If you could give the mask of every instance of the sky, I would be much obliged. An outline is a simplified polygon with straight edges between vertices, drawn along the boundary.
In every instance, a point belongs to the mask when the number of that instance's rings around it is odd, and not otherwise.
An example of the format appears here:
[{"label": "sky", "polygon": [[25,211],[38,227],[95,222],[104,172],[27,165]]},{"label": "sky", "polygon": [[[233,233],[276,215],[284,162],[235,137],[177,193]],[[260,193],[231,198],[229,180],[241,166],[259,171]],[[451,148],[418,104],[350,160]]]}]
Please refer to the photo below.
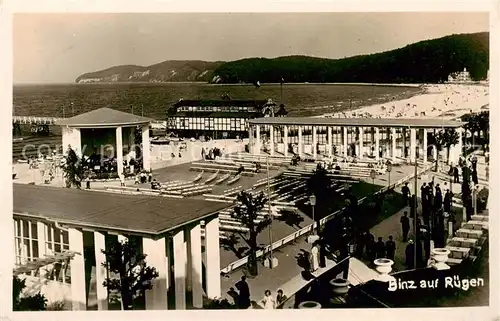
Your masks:
[{"label": "sky", "polygon": [[168,60],[187,60],[228,61],[251,57],[274,57],[292,55],[306,55],[328,58],[339,58],[394,49],[419,41],[453,34],[489,31],[488,13],[468,13],[460,12],[438,13],[407,12],[403,13],[227,13],[223,14],[205,13],[168,13],[156,14],[140,13],[126,14],[122,13],[108,14],[60,13],[56,14],[38,13],[32,14],[18,13],[13,16],[13,35],[14,83],[58,83],[73,82],[81,74],[120,65],[139,65],[146,66]]}]

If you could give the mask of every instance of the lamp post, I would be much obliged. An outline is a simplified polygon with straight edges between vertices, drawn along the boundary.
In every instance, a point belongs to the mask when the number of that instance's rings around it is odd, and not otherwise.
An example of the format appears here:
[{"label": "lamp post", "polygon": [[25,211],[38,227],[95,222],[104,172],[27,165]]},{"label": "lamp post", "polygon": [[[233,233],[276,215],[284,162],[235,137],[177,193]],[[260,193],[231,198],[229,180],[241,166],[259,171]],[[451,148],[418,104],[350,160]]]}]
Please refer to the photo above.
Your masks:
[{"label": "lamp post", "polygon": [[388,175],[388,189],[390,189],[391,183],[391,178],[392,164],[388,159],[386,163],[386,168]]},{"label": "lamp post", "polygon": [[272,226],[274,213],[272,213],[270,195],[271,197],[270,182],[269,162],[269,158],[267,155],[266,159],[267,167],[267,181],[268,203],[268,214],[270,218],[271,222],[269,225],[269,258],[267,264],[265,262],[266,267],[268,267],[272,269],[278,265],[278,259],[273,257],[272,246],[273,242],[272,233]]},{"label": "lamp post", "polygon": [[317,226],[317,231],[318,233],[315,233],[314,229],[314,225],[316,222],[315,218],[315,214],[316,196],[313,194],[311,194],[309,198],[309,201],[312,208],[312,221],[313,219],[311,235],[308,236],[307,241],[309,244],[313,244],[315,242],[319,239],[319,224]]},{"label": "lamp post", "polygon": [[314,233],[314,225],[316,221],[315,218],[315,214],[316,196],[313,194],[311,194],[309,198],[310,204],[312,208],[312,212],[313,228],[313,235]]}]

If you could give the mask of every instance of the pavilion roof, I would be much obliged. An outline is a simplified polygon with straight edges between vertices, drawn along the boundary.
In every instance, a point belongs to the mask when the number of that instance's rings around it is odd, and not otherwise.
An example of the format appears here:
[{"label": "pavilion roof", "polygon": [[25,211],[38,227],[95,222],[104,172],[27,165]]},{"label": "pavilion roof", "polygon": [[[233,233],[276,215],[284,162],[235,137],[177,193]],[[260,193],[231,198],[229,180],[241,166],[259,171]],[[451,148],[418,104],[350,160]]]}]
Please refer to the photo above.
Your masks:
[{"label": "pavilion roof", "polygon": [[152,119],[128,113],[105,107],[98,109],[69,118],[67,118],[57,121],[57,125],[84,128],[88,127],[95,128],[126,126],[144,125],[150,123]]},{"label": "pavilion roof", "polygon": [[54,221],[63,224],[120,233],[155,235],[172,230],[194,221],[210,217],[224,208],[228,207],[228,204],[224,203],[193,199],[181,199],[158,196],[127,195],[93,191],[30,185],[26,184],[13,184],[13,209],[14,215],[38,218]]},{"label": "pavilion roof", "polygon": [[377,127],[399,127],[422,128],[454,128],[461,127],[466,123],[459,121],[449,120],[437,118],[430,118],[426,119],[418,118],[405,119],[401,118],[335,118],[313,117],[266,117],[248,120],[250,124],[273,125],[298,125],[321,126],[326,126]]}]

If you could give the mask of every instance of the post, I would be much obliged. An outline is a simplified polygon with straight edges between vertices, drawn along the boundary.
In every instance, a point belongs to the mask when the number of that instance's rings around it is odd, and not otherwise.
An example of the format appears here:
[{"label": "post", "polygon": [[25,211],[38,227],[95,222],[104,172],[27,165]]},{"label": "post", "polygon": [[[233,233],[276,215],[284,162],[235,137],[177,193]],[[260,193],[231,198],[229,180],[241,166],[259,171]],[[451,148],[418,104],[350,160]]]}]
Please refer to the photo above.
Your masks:
[{"label": "post", "polygon": [[378,160],[379,160],[380,155],[379,151],[380,147],[380,134],[379,127],[375,127],[375,159]]},{"label": "post", "polygon": [[391,147],[391,156],[393,161],[397,160],[396,159],[396,128],[391,128],[391,138],[392,142]]},{"label": "post", "polygon": [[123,162],[123,148],[122,127],[118,126],[116,129],[116,145],[117,165],[118,177],[120,177],[121,178],[124,173]]},{"label": "post", "polygon": [[257,124],[256,127],[256,141],[254,149],[254,154],[259,155],[260,155],[261,147],[260,127],[261,126]]},{"label": "post", "polygon": [[70,262],[71,291],[72,311],[79,311],[86,310],[87,295],[86,291],[85,280],[84,254],[83,237],[82,231],[71,227],[68,232],[70,251],[73,251],[77,253]]},{"label": "post", "polygon": [[269,128],[269,141],[270,155],[273,156],[274,154],[274,125],[270,125]]},{"label": "post", "polygon": [[348,142],[347,135],[348,137],[347,127],[343,126],[345,127],[342,127],[342,133],[343,149],[343,153],[344,157],[347,157],[348,155],[348,151],[347,140]]},{"label": "post", "polygon": [[266,158],[267,172],[267,182],[268,202],[268,214],[270,218],[271,222],[268,229],[269,231],[269,242],[270,246],[269,255],[269,268],[272,269],[273,267],[273,260],[272,243],[273,245],[272,231],[273,215],[271,209],[271,202],[270,195],[271,197],[270,183],[269,162],[269,157]]},{"label": "post", "polygon": [[362,159],[364,154],[363,150],[364,136],[364,129],[363,127],[359,127],[359,159]]},{"label": "post", "polygon": [[415,128],[411,128],[410,131],[410,162],[413,163],[413,162],[417,162],[416,157],[416,151],[417,147],[416,140],[416,130]]},{"label": "post", "polygon": [[414,235],[415,239],[414,256],[414,269],[418,268],[417,267],[417,246],[420,246],[418,237],[417,224],[417,220],[418,216],[417,209],[418,197],[417,199],[418,191],[418,164],[419,163],[415,162],[414,167],[414,202],[413,207],[414,205]]},{"label": "post", "polygon": [[327,127],[327,132],[328,148],[327,153],[328,151],[328,156],[331,157],[333,156],[333,151],[332,134],[332,127],[330,126]]},{"label": "post", "polygon": [[150,150],[149,129],[149,124],[142,126],[142,154],[143,168],[147,171],[151,170],[150,157]]},{"label": "post", "polygon": [[424,128],[423,131],[423,161],[425,165],[427,162],[427,151],[428,153],[427,146],[427,129]]},{"label": "post", "polygon": [[303,143],[302,130],[302,126],[299,125],[298,128],[298,153],[300,158],[304,157],[303,156]]},{"label": "post", "polygon": [[283,152],[284,157],[287,157],[288,155],[288,127],[286,124],[283,128],[284,136],[284,154]]},{"label": "post", "polygon": [[312,150],[313,158],[316,159],[317,159],[317,128],[316,126],[312,126]]}]

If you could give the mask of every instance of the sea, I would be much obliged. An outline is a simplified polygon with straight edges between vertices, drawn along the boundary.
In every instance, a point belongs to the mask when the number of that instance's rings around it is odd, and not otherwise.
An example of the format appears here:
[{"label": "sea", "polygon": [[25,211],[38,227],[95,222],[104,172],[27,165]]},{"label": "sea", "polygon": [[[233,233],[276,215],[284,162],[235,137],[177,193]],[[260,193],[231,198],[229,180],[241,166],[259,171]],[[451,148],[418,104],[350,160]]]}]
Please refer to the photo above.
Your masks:
[{"label": "sea", "polygon": [[[286,84],[264,84],[257,88],[253,85],[235,84],[177,83],[102,83],[97,84],[32,84],[15,85],[13,89],[13,116],[36,116],[69,117],[104,107],[111,108],[160,120],[165,120],[166,110],[174,103],[181,99],[220,99],[227,94],[233,99],[271,99],[277,103],[283,103],[290,116],[314,116],[347,110],[369,105],[404,99],[420,93],[424,90],[416,86],[353,84]],[[61,144],[60,129],[55,126],[51,127],[49,136],[38,136],[31,133],[29,126],[23,126],[22,131],[13,142],[13,158],[19,159],[27,142],[33,145],[47,144],[52,145]]]}]

